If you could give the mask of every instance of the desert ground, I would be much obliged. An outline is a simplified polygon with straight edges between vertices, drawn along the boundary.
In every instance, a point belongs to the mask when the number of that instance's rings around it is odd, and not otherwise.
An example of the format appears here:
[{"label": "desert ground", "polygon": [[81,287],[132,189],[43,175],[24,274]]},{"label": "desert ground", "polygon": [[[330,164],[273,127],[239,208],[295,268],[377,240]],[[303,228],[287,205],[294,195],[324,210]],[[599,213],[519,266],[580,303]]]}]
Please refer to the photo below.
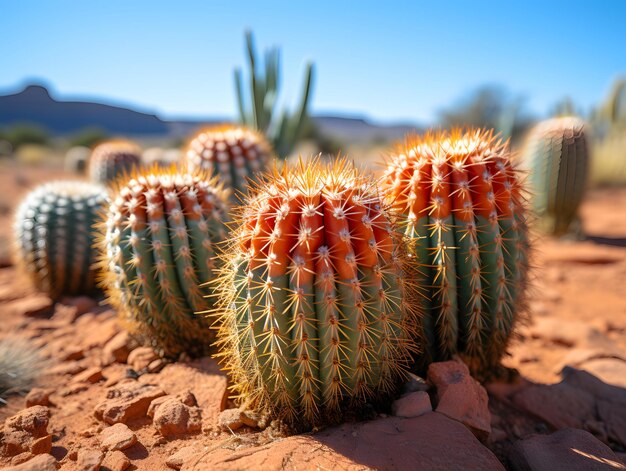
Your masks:
[{"label": "desert ground", "polygon": [[37,387],[26,396],[11,396],[0,410],[0,467],[25,470],[49,470],[288,469],[395,469],[536,469],[626,469],[626,189],[590,190],[582,209],[585,236],[584,240],[559,240],[535,236],[529,320],[520,330],[503,364],[520,372],[509,381],[479,385],[457,361],[432,365],[425,382],[415,378],[405,387],[406,394],[389,411],[374,411],[366,420],[327,428],[311,434],[287,437],[275,426],[259,431],[258,417],[238,411],[228,398],[226,377],[212,358],[167,363],[157,358],[150,349],[137,346],[118,325],[115,312],[100,300],[69,297],[57,303],[31,290],[10,264],[11,212],[22,195],[38,182],[64,176],[61,171],[47,168],[18,169],[7,163],[0,172],[0,338],[16,336],[32,339],[49,360]]}]

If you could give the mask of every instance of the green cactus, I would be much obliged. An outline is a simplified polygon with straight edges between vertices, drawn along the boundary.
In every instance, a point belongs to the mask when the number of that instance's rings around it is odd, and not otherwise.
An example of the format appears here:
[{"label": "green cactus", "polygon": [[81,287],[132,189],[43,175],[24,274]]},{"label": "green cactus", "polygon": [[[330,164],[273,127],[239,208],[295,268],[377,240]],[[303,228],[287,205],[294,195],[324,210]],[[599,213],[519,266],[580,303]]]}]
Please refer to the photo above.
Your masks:
[{"label": "green cactus", "polygon": [[345,159],[325,167],[319,159],[274,171],[260,184],[256,195],[248,198],[232,242],[223,257],[225,263],[222,275],[215,283],[220,302],[216,310],[219,318],[218,345],[241,402],[253,410],[269,412],[299,431],[340,418],[343,412],[386,397],[393,392],[409,367],[410,351],[414,349],[414,304],[406,285],[407,258],[381,203],[374,183],[362,176]]},{"label": "green cactus", "polygon": [[531,130],[525,148],[522,160],[530,172],[530,184],[534,211],[538,217],[538,226],[547,233],[559,236],[571,233],[580,233],[581,228],[578,210],[586,190],[589,164],[589,154],[584,122],[576,117],[561,117],[547,120],[540,123]]},{"label": "green cactus", "polygon": [[259,70],[259,66],[253,42],[252,33],[248,31],[246,35],[246,41],[250,76],[249,91],[250,104],[246,104],[246,96],[244,95],[242,74],[239,68],[235,69],[234,74],[240,121],[244,125],[262,132],[267,136],[278,156],[285,158],[289,156],[300,136],[304,122],[308,119],[307,110],[312,88],[314,69],[313,63],[307,63],[304,77],[303,92],[298,106],[294,114],[289,114],[285,108],[279,117],[276,116],[276,107],[280,84],[279,49],[275,47],[265,52],[264,73]]},{"label": "green cactus", "polygon": [[525,204],[518,172],[512,165],[508,148],[493,136],[493,132],[457,129],[450,132],[430,132],[423,136],[411,135],[390,154],[380,186],[386,200],[396,212],[400,226],[411,242],[413,254],[422,265],[412,280],[424,295],[421,303],[424,314],[419,329],[423,350],[416,359],[418,371],[424,370],[430,362],[450,359],[454,355],[462,356],[475,376],[485,378],[497,365],[506,348],[515,324],[524,310],[528,262],[528,243]]},{"label": "green cactus", "polygon": [[141,162],[141,152],[138,146],[128,141],[118,140],[120,141],[108,141],[97,146],[93,151],[89,160],[89,174],[92,181],[106,185],[111,183],[117,179],[131,173],[133,169],[140,166]]},{"label": "green cactus", "polygon": [[39,186],[27,195],[17,210],[14,227],[16,246],[15,261],[21,272],[27,275],[35,287],[56,299],[63,295],[88,294],[95,290],[95,273],[93,266],[96,256],[93,246],[95,238],[95,233],[92,228],[107,201],[107,190],[100,185],[76,181],[58,181]]},{"label": "green cactus", "polygon": [[210,293],[201,286],[212,278],[216,265],[216,244],[226,238],[227,204],[227,193],[204,173],[154,168],[146,174],[135,174],[127,182],[119,184],[114,190],[113,200],[100,227],[100,239],[102,277],[101,284],[127,329],[144,343],[152,346],[163,356],[174,358],[183,352],[195,356],[205,354],[213,338],[210,322],[203,316],[193,313],[210,309],[213,304],[204,297]]},{"label": "green cactus", "polygon": [[231,201],[236,204],[240,193],[245,193],[248,184],[256,179],[259,174],[267,170],[272,154],[271,147],[263,135],[258,132],[242,127],[230,125],[219,125],[202,130],[191,140],[184,155],[184,161],[191,170],[200,169],[208,171],[211,175],[216,176],[225,187],[234,190],[231,194]]}]

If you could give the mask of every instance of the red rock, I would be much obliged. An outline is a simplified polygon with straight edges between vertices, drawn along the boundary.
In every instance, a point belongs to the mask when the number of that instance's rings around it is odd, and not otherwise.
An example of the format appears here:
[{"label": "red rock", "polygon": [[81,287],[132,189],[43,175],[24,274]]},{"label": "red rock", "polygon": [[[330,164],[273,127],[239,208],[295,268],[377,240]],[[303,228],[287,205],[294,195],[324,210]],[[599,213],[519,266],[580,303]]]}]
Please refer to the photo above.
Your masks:
[{"label": "red rock", "polygon": [[622,447],[626,447],[626,408],[621,405],[601,399],[597,400],[597,408],[599,417],[605,424],[608,437],[612,442],[619,443]]},{"label": "red rock", "polygon": [[202,452],[200,447],[196,446],[187,446],[182,448],[172,455],[167,458],[165,463],[169,467],[178,470],[186,463],[195,458],[199,458]]},{"label": "red rock", "polygon": [[549,435],[538,435],[515,443],[512,453],[509,457],[509,462],[514,471],[580,471],[604,471],[608,469],[621,470],[626,469],[620,462],[612,450],[589,433],[583,430],[567,428]]},{"label": "red rock", "polygon": [[101,448],[106,451],[109,450],[113,451],[118,450],[123,450],[132,446],[137,442],[137,438],[134,432],[129,429],[124,423],[118,423],[104,429],[100,433],[100,438]]},{"label": "red rock", "polygon": [[[108,343],[113,337],[119,333],[120,329],[115,312],[113,311],[108,311],[96,314],[89,313],[79,317],[74,325],[78,331],[85,330],[87,334],[81,339],[81,343],[86,350],[98,347],[102,347]],[[94,330],[94,324],[98,326]]]},{"label": "red rock", "polygon": [[101,465],[101,471],[124,471],[130,465],[130,461],[126,455],[120,451],[113,451],[107,453],[104,458]]},{"label": "red rock", "polygon": [[122,331],[106,343],[102,352],[102,365],[109,365],[115,362],[122,363],[126,363],[131,349],[130,347],[134,344],[127,331]]},{"label": "red rock", "polygon": [[49,407],[50,403],[49,397],[53,391],[52,389],[32,388],[26,396],[25,399],[26,407],[28,408],[37,405]]},{"label": "red rock", "polygon": [[75,375],[85,370],[86,366],[80,362],[74,361],[72,362],[62,363],[51,368],[48,371],[49,374],[68,375]]},{"label": "red rock", "polygon": [[76,297],[66,297],[61,300],[62,304],[75,308],[77,316],[80,316],[87,313],[92,311],[98,307],[97,301],[89,297],[83,296],[78,296]]},{"label": "red rock", "polygon": [[138,347],[131,351],[127,359],[127,363],[136,371],[140,371],[148,367],[149,364],[153,361],[159,359],[158,355],[154,351],[151,347]]},{"label": "red rock", "polygon": [[183,403],[177,398],[170,398],[159,405],[155,412],[153,422],[160,434],[165,437],[186,434],[197,433],[201,431],[202,422],[201,409],[197,407],[191,407]]},{"label": "red rock", "polygon": [[197,407],[198,405],[197,401],[194,395],[188,389],[174,396],[168,395],[159,397],[152,401],[150,405],[147,413],[148,417],[153,418],[157,408],[164,402],[174,397],[184,404],[191,407]]},{"label": "red rock", "polygon": [[50,451],[51,445],[51,438],[48,433],[47,429],[49,421],[49,408],[42,406],[33,406],[19,412],[15,415],[6,419],[4,426],[4,436],[2,442],[0,442],[0,455],[5,456],[14,456],[24,452],[28,451],[34,454],[46,453]]},{"label": "red rock", "polygon": [[562,371],[563,382],[571,386],[588,392],[594,396],[626,407],[626,396],[624,393],[624,389],[616,386],[605,383],[598,378],[586,371],[570,367],[565,367]]},{"label": "red rock", "polygon": [[56,471],[56,461],[54,457],[49,454],[42,454],[35,457],[23,463],[18,465],[5,468],[5,471]]},{"label": "red rock", "polygon": [[563,382],[558,384],[548,385],[533,385],[515,394],[512,398],[513,403],[521,409],[538,417],[556,429],[571,427],[576,428],[582,428],[586,420],[595,418],[595,404],[594,397],[589,393],[581,389],[575,388]]},{"label": "red rock", "polygon": [[626,361],[619,358],[595,358],[584,362],[580,366],[579,368],[587,371],[598,378],[605,383],[626,389]]},{"label": "red rock", "polygon": [[81,471],[98,471],[103,460],[104,459],[104,455],[101,451],[92,449],[80,449],[77,455],[77,459],[78,469]]},{"label": "red rock", "polygon": [[49,317],[53,311],[53,301],[48,296],[41,294],[34,294],[5,304],[4,309],[6,314],[30,317]]},{"label": "red rock", "polygon": [[33,453],[29,452],[23,452],[11,458],[11,465],[14,466],[25,462],[31,459],[35,456]]},{"label": "red rock", "polygon": [[66,347],[60,357],[61,361],[70,361],[79,360],[84,358],[84,349],[79,346]]},{"label": "red rock", "polygon": [[421,391],[417,391],[405,395],[392,403],[392,411],[395,416],[408,418],[412,417],[416,417],[425,413],[432,411],[432,407],[428,393]]},{"label": "red rock", "polygon": [[361,470],[370,469],[394,471],[466,469],[487,470],[505,470],[502,465],[488,448],[483,446],[465,426],[439,413],[427,413],[421,416],[409,419],[394,417],[366,422],[346,424],[328,429],[313,435],[299,435],[276,441],[264,446],[233,451],[220,448],[199,455],[197,460],[186,461],[180,470],[189,471],[203,469],[236,470],[249,469],[261,469],[265,471],[315,469],[350,470]]},{"label": "red rock", "polygon": [[491,431],[491,421],[488,406],[488,397],[484,388],[472,378],[466,365],[456,361],[441,362],[433,363],[428,368],[428,379],[437,389],[437,400],[436,412],[444,414],[451,418],[459,421],[468,427],[478,438],[485,440]]},{"label": "red rock", "polygon": [[52,448],[52,435],[49,434],[39,438],[33,439],[30,445],[30,452],[35,455],[47,453],[50,453]]},{"label": "red rock", "polygon": [[157,385],[143,384],[134,381],[128,381],[119,384],[107,391],[106,399],[97,405],[94,412],[96,418],[104,421],[109,424],[124,423],[133,418],[145,417],[151,401],[166,394]]},{"label": "red rock", "polygon": [[239,429],[245,425],[242,419],[242,414],[240,409],[234,408],[232,409],[227,409],[221,412],[218,417],[218,424],[220,428],[226,431],[235,431]]},{"label": "red rock", "polygon": [[160,358],[159,358],[149,363],[146,369],[149,373],[158,373],[167,363],[164,359]]},{"label": "red rock", "polygon": [[92,367],[80,373],[73,378],[73,383],[96,383],[104,378],[100,367]]}]

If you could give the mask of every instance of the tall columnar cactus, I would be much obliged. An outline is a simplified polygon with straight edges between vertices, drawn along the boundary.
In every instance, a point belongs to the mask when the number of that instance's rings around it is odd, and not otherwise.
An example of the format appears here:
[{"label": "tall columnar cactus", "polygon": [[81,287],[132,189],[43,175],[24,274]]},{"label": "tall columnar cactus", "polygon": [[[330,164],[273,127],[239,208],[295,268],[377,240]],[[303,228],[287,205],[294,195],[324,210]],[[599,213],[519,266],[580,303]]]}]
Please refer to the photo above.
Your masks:
[{"label": "tall columnar cactus", "polygon": [[226,187],[234,190],[232,195],[234,201],[237,197],[236,192],[244,192],[249,182],[254,181],[259,174],[267,170],[272,153],[271,147],[264,137],[259,133],[243,127],[228,125],[220,125],[200,131],[190,142],[184,156],[184,160],[191,170],[199,168],[207,171],[218,178]]},{"label": "tall columnar cactus", "polygon": [[540,123],[531,130],[524,151],[523,162],[530,172],[530,180],[533,206],[538,218],[539,227],[552,235],[564,235],[570,232],[580,232],[580,224],[578,210],[586,189],[589,164],[589,155],[584,122],[576,117],[562,117],[547,120]]},{"label": "tall columnar cactus", "polygon": [[225,264],[216,295],[220,298],[218,344],[241,401],[252,409],[271,412],[297,429],[304,429],[338,418],[345,409],[362,406],[366,401],[380,399],[392,392],[407,370],[413,343],[416,311],[408,290],[405,253],[383,208],[374,184],[358,172],[345,160],[326,166],[315,160],[270,173],[244,207],[232,243],[223,256]]},{"label": "tall columnar cactus", "polygon": [[101,284],[129,331],[167,357],[175,357],[183,352],[193,355],[205,354],[213,337],[207,317],[193,313],[208,310],[213,306],[205,296],[210,293],[201,286],[214,276],[217,243],[225,239],[227,215],[226,203],[227,193],[204,173],[173,173],[169,170],[155,168],[146,174],[136,174],[125,183],[117,186],[100,229],[101,266],[103,273]]},{"label": "tall columnar cactus", "polygon": [[95,290],[95,273],[93,266],[96,256],[93,246],[95,238],[93,226],[97,221],[99,212],[105,207],[107,200],[107,190],[100,185],[76,181],[57,181],[40,186],[29,193],[17,209],[14,226],[15,238],[17,249],[15,253],[16,264],[30,279],[36,288],[56,298],[66,294],[88,294]]},{"label": "tall columnar cactus", "polygon": [[135,167],[139,167],[141,163],[141,151],[137,145],[127,141],[111,141],[98,145],[93,151],[89,160],[89,174],[91,179],[96,182],[104,184],[109,184],[121,176],[130,174]]},{"label": "tall columnar cactus", "polygon": [[240,118],[240,122],[244,125],[263,132],[268,138],[276,152],[282,158],[287,158],[297,142],[307,117],[307,112],[312,86],[314,68],[312,63],[307,63],[304,78],[303,89],[299,104],[294,114],[290,115],[285,108],[278,118],[275,112],[280,85],[279,48],[273,48],[265,53],[265,65],[260,69],[253,42],[252,33],[247,31],[246,39],[249,67],[249,91],[250,105],[245,104],[247,95],[244,94],[242,74],[238,67],[235,71],[235,82]]},{"label": "tall columnar cactus", "polygon": [[390,154],[386,171],[380,185],[386,200],[395,210],[401,226],[411,242],[413,253],[422,266],[412,281],[423,290],[422,308],[424,313],[420,327],[423,351],[417,359],[418,370],[431,362],[448,359],[456,354],[462,356],[475,374],[484,377],[503,355],[517,319],[523,311],[528,262],[528,243],[525,205],[519,173],[512,165],[508,148],[490,132],[475,130],[448,132],[430,132],[423,136],[410,136]]}]

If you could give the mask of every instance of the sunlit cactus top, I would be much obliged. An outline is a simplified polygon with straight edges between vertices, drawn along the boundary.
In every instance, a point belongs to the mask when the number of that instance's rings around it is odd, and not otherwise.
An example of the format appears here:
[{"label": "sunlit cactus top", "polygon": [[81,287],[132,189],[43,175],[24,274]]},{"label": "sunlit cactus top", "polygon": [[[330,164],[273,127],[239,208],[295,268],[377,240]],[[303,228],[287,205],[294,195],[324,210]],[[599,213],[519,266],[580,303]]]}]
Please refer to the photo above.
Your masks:
[{"label": "sunlit cactus top", "polygon": [[185,161],[191,170],[199,168],[209,171],[212,175],[216,175],[225,187],[241,191],[245,189],[248,180],[253,180],[259,172],[264,172],[272,155],[272,150],[270,145],[262,134],[247,128],[233,125],[220,125],[205,129],[197,134],[190,142],[184,156]]},{"label": "sunlit cactus top", "polygon": [[93,151],[89,160],[89,175],[92,180],[103,184],[107,184],[112,182],[121,176],[130,174],[133,169],[141,164],[141,151],[139,147],[132,142],[124,140],[111,140],[98,145]]},{"label": "sunlit cactus top", "polygon": [[416,257],[423,264],[418,282],[426,295],[423,334],[426,348],[421,360],[425,364],[431,361],[448,358],[455,354],[464,354],[474,372],[481,374],[498,361],[504,351],[523,302],[527,275],[528,253],[526,206],[520,174],[513,164],[508,146],[490,131],[457,129],[450,132],[442,131],[429,132],[423,136],[411,135],[391,153],[381,185],[387,202],[395,208],[406,235],[412,239]]}]

